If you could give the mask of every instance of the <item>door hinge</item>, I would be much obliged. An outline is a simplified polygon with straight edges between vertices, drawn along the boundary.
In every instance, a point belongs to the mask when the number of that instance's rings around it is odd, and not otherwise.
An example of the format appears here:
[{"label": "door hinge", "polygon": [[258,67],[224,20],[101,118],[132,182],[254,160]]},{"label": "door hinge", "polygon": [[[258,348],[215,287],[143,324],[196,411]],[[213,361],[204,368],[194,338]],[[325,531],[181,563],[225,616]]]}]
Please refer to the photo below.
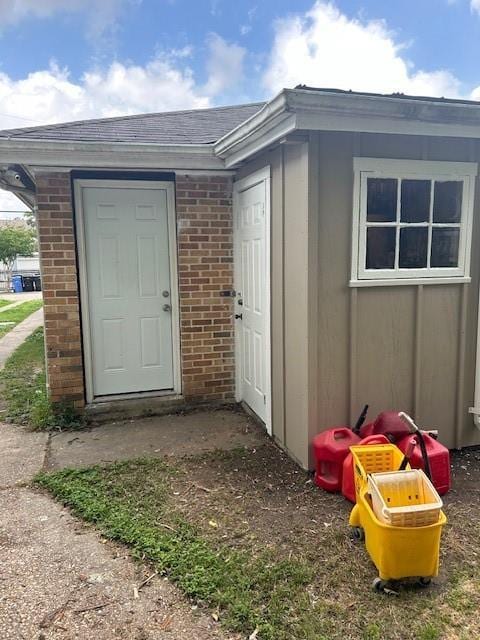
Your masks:
[{"label": "door hinge", "polygon": [[266,396],[264,393],[264,403],[266,406]]}]

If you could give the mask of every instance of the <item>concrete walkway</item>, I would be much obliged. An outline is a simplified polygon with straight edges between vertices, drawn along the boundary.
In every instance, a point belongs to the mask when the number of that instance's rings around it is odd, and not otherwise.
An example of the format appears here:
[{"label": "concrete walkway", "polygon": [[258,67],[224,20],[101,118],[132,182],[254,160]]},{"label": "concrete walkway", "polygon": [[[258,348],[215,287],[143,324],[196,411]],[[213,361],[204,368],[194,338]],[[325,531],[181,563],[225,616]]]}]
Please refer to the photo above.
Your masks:
[{"label": "concrete walkway", "polygon": [[28,486],[30,479],[41,469],[93,463],[116,457],[123,458],[144,455],[184,454],[199,450],[257,445],[264,441],[264,434],[246,415],[229,411],[201,411],[185,415],[165,416],[115,425],[104,425],[84,431],[64,433],[50,437],[44,433],[33,433],[12,425],[0,424],[0,638],[7,640],[53,640],[57,638],[91,640],[233,640],[239,637],[226,634],[206,612],[196,611],[169,582],[157,575],[142,588],[138,588],[153,572],[149,567],[133,562],[126,548],[107,541],[91,527],[78,520],[47,495]]},{"label": "concrete walkway", "polygon": [[50,441],[49,454],[46,466],[49,470],[67,467],[81,467],[146,456],[155,457],[192,455],[217,449],[228,450],[243,446],[252,447],[259,446],[264,440],[264,433],[252,420],[242,413],[229,410],[197,411],[191,413],[160,416],[102,425],[86,430],[53,434]]},{"label": "concrete walkway", "polygon": [[[10,356],[25,340],[36,329],[43,325],[43,309],[39,309],[24,320],[7,333],[4,337],[0,339],[0,372],[4,367],[6,361]],[[1,319],[1,312],[0,314],[0,321]]]}]

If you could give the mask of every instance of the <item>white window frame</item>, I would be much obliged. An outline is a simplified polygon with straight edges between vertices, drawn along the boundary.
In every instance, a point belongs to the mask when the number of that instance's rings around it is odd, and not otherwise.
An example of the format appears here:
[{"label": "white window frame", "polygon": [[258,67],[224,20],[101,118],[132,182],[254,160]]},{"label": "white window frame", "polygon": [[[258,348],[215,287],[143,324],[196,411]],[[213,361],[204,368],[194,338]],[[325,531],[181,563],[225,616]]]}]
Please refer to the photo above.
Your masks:
[{"label": "white window frame", "polygon": [[[470,282],[470,261],[475,181],[478,171],[478,163],[387,159],[354,157],[354,186],[351,277],[350,286],[370,286],[406,284]],[[367,228],[371,226],[393,226],[397,229],[396,248],[396,264],[398,264],[399,236],[400,220],[390,223],[367,223],[367,178],[381,178],[431,180],[430,217],[427,223],[404,223],[409,227],[427,227],[429,231],[428,251],[430,255],[433,208],[433,189],[434,181],[462,181],[463,185],[461,218],[459,223],[435,223],[435,227],[456,227],[460,229],[458,266],[454,268],[446,267],[411,269],[402,269],[397,266],[393,269],[366,269],[366,250]],[[397,216],[399,216],[401,192],[399,187],[398,192]]]}]

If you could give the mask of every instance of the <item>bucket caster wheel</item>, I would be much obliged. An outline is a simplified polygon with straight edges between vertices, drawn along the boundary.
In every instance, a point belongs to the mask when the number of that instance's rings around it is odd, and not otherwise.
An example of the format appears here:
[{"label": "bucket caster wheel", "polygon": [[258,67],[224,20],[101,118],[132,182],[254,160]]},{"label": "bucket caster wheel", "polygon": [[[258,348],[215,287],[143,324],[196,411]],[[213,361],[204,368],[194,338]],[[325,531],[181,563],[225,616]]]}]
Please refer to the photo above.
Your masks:
[{"label": "bucket caster wheel", "polygon": [[423,587],[428,587],[431,583],[431,578],[429,577],[420,577],[418,583],[419,581],[419,585]]},{"label": "bucket caster wheel", "polygon": [[364,541],[365,539],[365,534],[364,530],[360,527],[353,527],[353,529],[352,534],[355,541]]},{"label": "bucket caster wheel", "polygon": [[372,585],[374,591],[379,592],[383,592],[387,584],[387,582],[383,580],[379,577],[377,577],[373,580]]},{"label": "bucket caster wheel", "polygon": [[372,581],[372,586],[375,591],[379,593],[383,593],[390,596],[399,596],[399,592],[389,587],[389,582],[385,580],[382,580],[379,576]]}]

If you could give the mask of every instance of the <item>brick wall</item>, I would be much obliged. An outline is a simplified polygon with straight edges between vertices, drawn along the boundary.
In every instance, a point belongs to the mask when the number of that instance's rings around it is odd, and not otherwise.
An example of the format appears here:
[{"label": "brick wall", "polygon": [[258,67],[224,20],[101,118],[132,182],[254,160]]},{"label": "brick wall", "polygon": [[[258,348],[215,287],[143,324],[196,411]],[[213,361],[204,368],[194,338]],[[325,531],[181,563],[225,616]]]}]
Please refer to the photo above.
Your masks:
[{"label": "brick wall", "polygon": [[[234,365],[233,306],[232,299],[220,296],[221,290],[231,290],[233,286],[232,203],[232,183],[230,178],[217,176],[195,177],[186,176],[177,178],[178,262],[180,302],[181,348],[183,394],[188,401],[224,400],[233,397],[234,381]],[[50,392],[53,402],[67,401],[81,408],[84,404],[84,386],[81,344],[79,305],[70,177],[67,173],[50,173],[37,176],[38,227],[43,279],[47,363]]]},{"label": "brick wall", "polygon": [[48,377],[51,399],[55,402],[68,402],[79,408],[84,405],[84,388],[80,329],[79,298],[78,294],[71,192],[69,173],[50,173],[37,176],[38,230],[42,269],[42,283],[44,302],[46,348]]},{"label": "brick wall", "polygon": [[213,176],[178,176],[176,186],[176,193],[178,229],[178,256],[183,382],[183,395],[190,400],[220,400],[233,397],[234,385],[234,362],[233,303],[231,298],[221,296],[220,291],[233,289],[232,181],[229,177]]}]

